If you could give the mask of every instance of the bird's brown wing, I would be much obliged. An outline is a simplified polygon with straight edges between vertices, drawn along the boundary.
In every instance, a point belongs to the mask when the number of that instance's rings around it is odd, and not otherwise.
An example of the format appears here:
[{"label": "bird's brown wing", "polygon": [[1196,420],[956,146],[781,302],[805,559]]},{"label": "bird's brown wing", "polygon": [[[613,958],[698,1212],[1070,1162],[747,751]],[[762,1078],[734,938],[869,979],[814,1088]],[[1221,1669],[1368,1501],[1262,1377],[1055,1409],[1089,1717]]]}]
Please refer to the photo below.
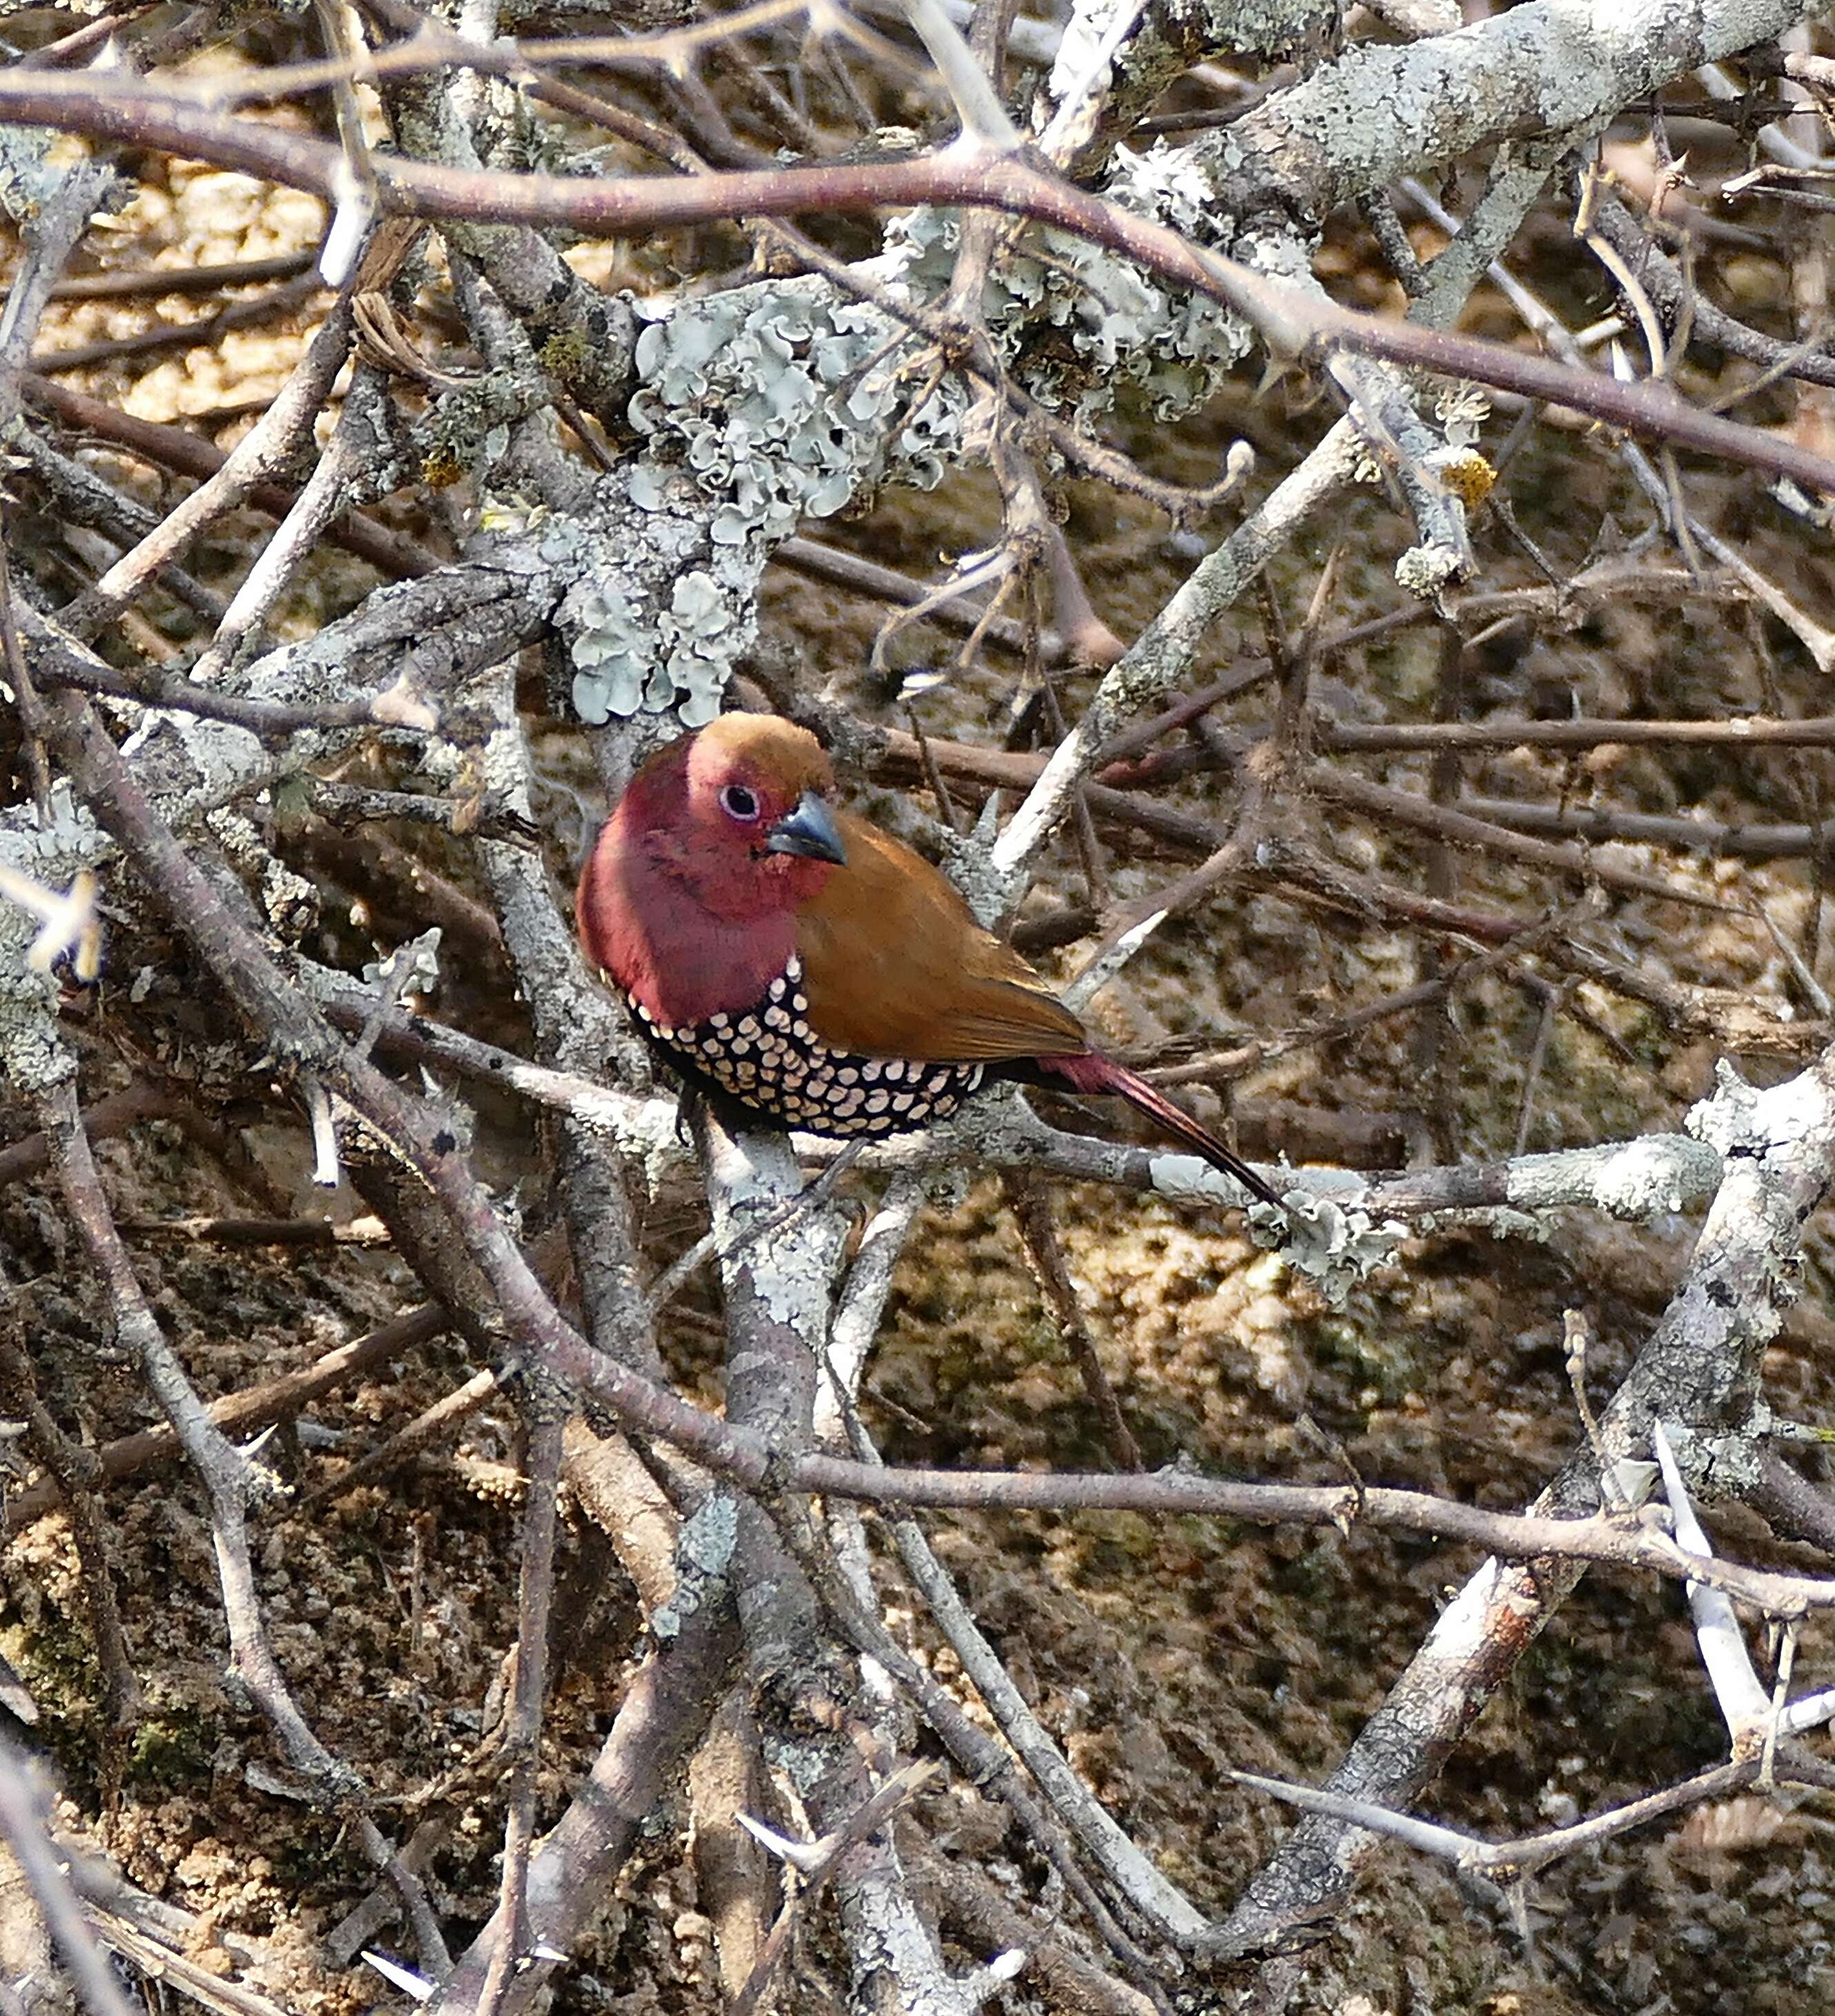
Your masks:
[{"label": "bird's brown wing", "polygon": [[1085,1051],[1088,1041],[1078,1018],[1050,994],[1043,980],[1011,948],[980,927],[952,884],[921,857],[858,816],[837,815],[848,861],[830,876],[819,895],[798,912],[797,938],[811,1025],[829,1046],[868,1055],[930,1060],[995,1061]]}]

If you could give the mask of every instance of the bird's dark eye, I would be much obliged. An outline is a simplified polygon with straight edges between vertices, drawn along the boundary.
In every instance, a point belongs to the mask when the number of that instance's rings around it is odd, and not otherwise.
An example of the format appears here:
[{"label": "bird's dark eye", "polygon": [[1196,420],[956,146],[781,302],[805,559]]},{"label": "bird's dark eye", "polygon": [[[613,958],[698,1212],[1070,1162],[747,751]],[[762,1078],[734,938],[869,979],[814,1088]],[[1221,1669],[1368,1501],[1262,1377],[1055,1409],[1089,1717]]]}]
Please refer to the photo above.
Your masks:
[{"label": "bird's dark eye", "polygon": [[751,823],[759,816],[760,808],[757,798],[753,792],[742,785],[731,783],[719,792],[719,802],[722,809],[733,819],[743,823]]}]

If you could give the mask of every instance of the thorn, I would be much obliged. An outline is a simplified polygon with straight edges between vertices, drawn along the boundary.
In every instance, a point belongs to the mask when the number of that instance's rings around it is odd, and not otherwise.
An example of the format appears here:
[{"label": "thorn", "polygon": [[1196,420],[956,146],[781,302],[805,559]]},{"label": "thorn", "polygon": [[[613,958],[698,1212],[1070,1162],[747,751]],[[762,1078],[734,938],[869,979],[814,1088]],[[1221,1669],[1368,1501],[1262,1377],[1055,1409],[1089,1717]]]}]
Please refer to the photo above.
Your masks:
[{"label": "thorn", "polygon": [[358,255],[378,213],[373,189],[355,173],[348,160],[342,158],[333,167],[330,178],[334,203],[333,217],[319,255],[319,275],[327,287],[341,290],[355,268]]},{"label": "thorn", "polygon": [[808,1843],[797,1842],[783,1835],[740,1810],[734,1815],[738,1823],[768,1852],[804,1874],[819,1866],[827,1853],[827,1844],[823,1841]]},{"label": "thorn", "polygon": [[315,1075],[303,1075],[300,1082],[308,1109],[314,1147],[313,1183],[321,1187],[336,1190],[342,1181],[333,1113],[329,1096],[322,1082]]},{"label": "thorn", "polygon": [[360,1957],[388,1982],[419,2003],[430,2000],[436,1991],[434,1984],[412,1970],[374,1949],[365,1949]]}]

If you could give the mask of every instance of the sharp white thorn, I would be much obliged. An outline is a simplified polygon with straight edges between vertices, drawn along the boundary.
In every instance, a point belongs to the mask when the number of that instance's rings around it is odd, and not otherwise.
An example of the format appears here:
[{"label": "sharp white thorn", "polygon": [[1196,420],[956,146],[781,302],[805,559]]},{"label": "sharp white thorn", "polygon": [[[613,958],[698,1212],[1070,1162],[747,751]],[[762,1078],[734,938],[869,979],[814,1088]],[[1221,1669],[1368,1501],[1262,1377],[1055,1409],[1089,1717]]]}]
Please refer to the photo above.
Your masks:
[{"label": "sharp white thorn", "polygon": [[435,1985],[414,1971],[372,1949],[365,1949],[360,1957],[393,1985],[421,2003],[430,2000],[436,1993]]}]

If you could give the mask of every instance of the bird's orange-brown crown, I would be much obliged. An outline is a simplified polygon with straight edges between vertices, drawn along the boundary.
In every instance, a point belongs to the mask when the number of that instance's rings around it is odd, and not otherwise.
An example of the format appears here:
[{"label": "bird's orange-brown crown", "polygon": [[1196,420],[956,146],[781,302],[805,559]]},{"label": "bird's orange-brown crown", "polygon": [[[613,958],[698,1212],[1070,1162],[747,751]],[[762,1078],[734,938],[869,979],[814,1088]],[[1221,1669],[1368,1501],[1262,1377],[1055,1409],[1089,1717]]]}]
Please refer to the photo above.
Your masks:
[{"label": "bird's orange-brown crown", "polygon": [[806,791],[825,796],[833,790],[834,779],[829,757],[811,733],[782,717],[735,711],[718,717],[690,739],[687,774],[690,801],[701,808],[715,803],[721,790],[739,783],[767,801],[769,819],[792,811]]},{"label": "bird's orange-brown crown", "polygon": [[667,827],[678,855],[678,877],[706,909],[733,919],[751,918],[762,911],[789,913],[821,891],[840,852],[799,848],[793,837],[799,812],[825,808],[835,780],[828,757],[812,733],[780,717],[735,712],[721,716],[645,765],[631,787],[653,834]]}]

